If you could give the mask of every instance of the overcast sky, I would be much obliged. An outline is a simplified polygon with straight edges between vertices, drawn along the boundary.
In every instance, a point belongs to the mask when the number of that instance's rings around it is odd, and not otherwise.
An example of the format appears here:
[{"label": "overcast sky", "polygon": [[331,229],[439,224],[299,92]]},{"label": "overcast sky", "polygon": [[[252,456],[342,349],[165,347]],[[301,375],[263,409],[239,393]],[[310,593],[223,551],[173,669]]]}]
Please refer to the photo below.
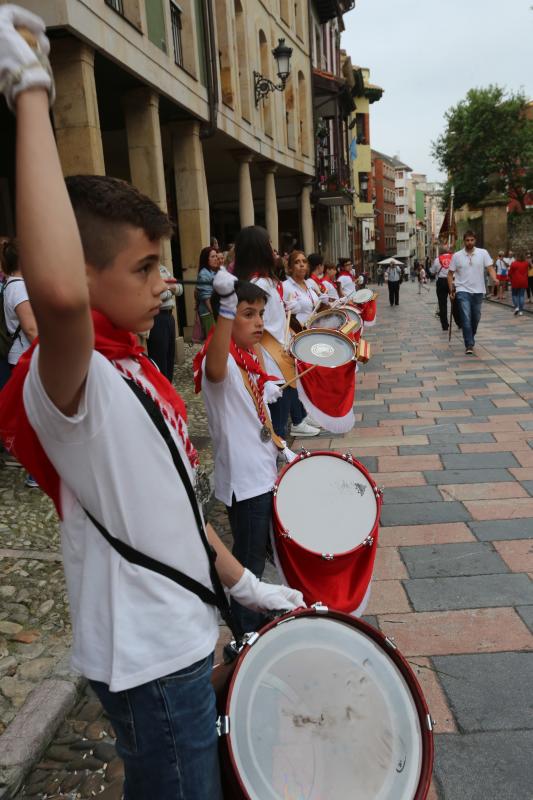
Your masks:
[{"label": "overcast sky", "polygon": [[443,178],[430,154],[431,142],[444,130],[444,111],[464,98],[469,89],[495,83],[516,91],[522,87],[529,98],[533,100],[533,63],[531,57],[531,44],[533,40],[533,0],[357,0],[355,9],[344,16],[346,30],[342,35],[342,45],[356,65],[371,68],[371,81],[384,89],[383,99],[371,105],[371,141],[374,148],[390,155],[398,154],[414,171],[428,174],[429,181]]}]

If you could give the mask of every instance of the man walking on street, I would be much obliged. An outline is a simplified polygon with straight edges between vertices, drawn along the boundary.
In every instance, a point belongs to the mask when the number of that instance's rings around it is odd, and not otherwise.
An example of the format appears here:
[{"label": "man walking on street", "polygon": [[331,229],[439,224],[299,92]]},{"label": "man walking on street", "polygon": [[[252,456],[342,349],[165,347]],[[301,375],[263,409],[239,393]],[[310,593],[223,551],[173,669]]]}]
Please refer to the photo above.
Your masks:
[{"label": "man walking on street", "polygon": [[400,266],[392,263],[387,270],[389,298],[390,306],[399,305],[399,292],[400,282],[402,274]]},{"label": "man walking on street", "polygon": [[481,315],[481,308],[485,291],[484,273],[487,268],[495,284],[499,282],[489,253],[484,249],[475,247],[476,239],[474,232],[469,229],[463,236],[464,248],[453,255],[448,271],[447,277],[449,290],[452,302],[455,298],[461,312],[462,328],[466,355],[472,355],[477,330]]},{"label": "man walking on street", "polygon": [[[436,276],[436,291],[439,307],[439,314],[442,330],[447,331],[449,327],[448,314],[448,303],[449,289],[447,277],[449,268],[452,258],[452,254],[448,248],[442,247],[439,255],[433,263],[430,270],[432,274]],[[460,314],[456,303],[452,303],[452,311],[457,327],[461,328]]]}]

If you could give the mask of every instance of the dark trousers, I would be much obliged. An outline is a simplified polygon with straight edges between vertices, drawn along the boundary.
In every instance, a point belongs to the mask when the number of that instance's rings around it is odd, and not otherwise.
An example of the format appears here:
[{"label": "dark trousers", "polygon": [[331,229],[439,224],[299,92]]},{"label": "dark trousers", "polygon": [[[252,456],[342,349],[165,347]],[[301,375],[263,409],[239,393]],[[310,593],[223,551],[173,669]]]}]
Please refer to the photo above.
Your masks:
[{"label": "dark trousers", "polygon": [[[449,290],[448,286],[448,282],[446,278],[438,278],[436,282],[436,290],[439,307],[439,314],[441,325],[443,330],[448,330],[449,326],[448,303]],[[452,304],[452,312],[454,321],[457,327],[461,329],[461,316],[459,304],[456,302]]]},{"label": "dark trousers", "polygon": [[532,298],[531,297],[533,293],[533,276],[529,276],[531,277],[528,277],[528,283],[527,294],[528,300]]},{"label": "dark trousers", "polygon": [[289,417],[294,425],[298,425],[306,418],[306,412],[304,407],[299,399],[297,390],[293,387],[286,387],[283,391],[282,397],[273,404],[269,404],[269,407],[273,428],[276,434],[284,439],[287,437],[287,428]]},{"label": "dark trousers", "polygon": [[154,320],[154,325],[150,333],[148,340],[148,355],[157,365],[162,373],[172,382],[174,368],[175,354],[175,340],[176,332],[174,318],[171,310],[161,310]]},{"label": "dark trousers", "polygon": [[391,306],[399,304],[399,299],[400,281],[392,281],[388,280],[389,301]]},{"label": "dark trousers", "polygon": [[[229,521],[234,542],[232,552],[239,562],[253,573],[256,577],[261,578],[263,574],[265,566],[272,514],[272,492],[268,492],[245,500],[237,501],[234,495],[232,505],[227,510]],[[258,612],[252,611],[231,600],[231,607],[236,620],[244,632],[253,631],[262,626],[266,619],[264,615]]]}]

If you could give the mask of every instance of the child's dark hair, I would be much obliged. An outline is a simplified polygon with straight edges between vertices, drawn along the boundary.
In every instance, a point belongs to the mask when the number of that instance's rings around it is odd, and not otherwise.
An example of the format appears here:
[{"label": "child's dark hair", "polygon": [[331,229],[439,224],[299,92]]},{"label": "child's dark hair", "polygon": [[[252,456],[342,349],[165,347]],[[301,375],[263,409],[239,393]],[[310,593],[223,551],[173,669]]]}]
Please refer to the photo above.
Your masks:
[{"label": "child's dark hair", "polygon": [[313,253],[309,255],[308,254],[307,259],[311,273],[312,272],[323,263],[323,258],[321,254],[317,253]]},{"label": "child's dark hair", "polygon": [[9,239],[4,241],[0,250],[1,255],[0,264],[2,271],[6,276],[10,276],[19,269],[19,260],[18,245],[16,239]]},{"label": "child's dark hair", "polygon": [[270,240],[270,236],[266,229],[260,226],[247,226],[240,231],[235,241],[235,259],[234,274],[241,280],[248,280],[255,273],[265,277],[275,278],[275,259]]},{"label": "child's dark hair", "polygon": [[[266,304],[268,300],[268,296],[266,292],[254,283],[247,281],[238,280],[235,285],[235,290],[237,295],[238,303],[245,302],[249,304],[254,304],[259,301],[262,301]],[[214,290],[211,299],[211,304],[213,311],[213,316],[217,319],[219,310],[220,298],[218,294]]]},{"label": "child's dark hair", "polygon": [[86,263],[98,269],[103,269],[111,264],[123,245],[123,239],[120,228],[129,226],[143,230],[149,240],[153,242],[171,236],[173,228],[170,220],[157,204],[130,184],[122,180],[108,176],[86,175],[66,177],[66,185],[73,207],[79,229]]}]

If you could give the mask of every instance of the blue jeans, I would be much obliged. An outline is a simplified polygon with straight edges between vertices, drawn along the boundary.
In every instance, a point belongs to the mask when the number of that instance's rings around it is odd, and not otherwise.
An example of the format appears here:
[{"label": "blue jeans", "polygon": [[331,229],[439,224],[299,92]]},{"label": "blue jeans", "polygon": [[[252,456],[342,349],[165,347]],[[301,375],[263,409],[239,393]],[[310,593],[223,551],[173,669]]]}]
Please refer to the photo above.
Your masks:
[{"label": "blue jeans", "polygon": [[289,386],[284,389],[282,397],[273,404],[269,404],[269,408],[274,431],[279,436],[284,439],[287,437],[287,427],[289,415],[294,425],[299,425],[306,416],[305,408],[299,399],[297,390],[293,387]]},{"label": "blue jeans", "polygon": [[116,751],[125,763],[124,800],[222,800],[218,759],[218,744],[215,697],[211,682],[213,654],[180,671],[126,691],[111,693],[105,683],[89,681],[110,719],[117,737]]},{"label": "blue jeans", "polygon": [[512,288],[512,299],[513,307],[519,309],[519,311],[523,311],[524,305],[525,293],[525,289],[521,288],[516,289]]},{"label": "blue jeans", "polygon": [[475,337],[480,319],[481,315],[481,309],[484,295],[481,293],[471,293],[459,290],[456,294],[456,300],[459,305],[462,323],[462,329],[465,346],[467,348],[473,347],[475,343]]},{"label": "blue jeans", "polygon": [[[272,492],[268,492],[242,501],[237,501],[234,496],[232,506],[227,508],[230,525],[234,542],[232,552],[241,564],[250,570],[256,577],[261,578],[264,573],[272,512]],[[244,632],[254,631],[265,623],[266,619],[263,614],[248,609],[232,600],[231,607],[235,617]]]}]

